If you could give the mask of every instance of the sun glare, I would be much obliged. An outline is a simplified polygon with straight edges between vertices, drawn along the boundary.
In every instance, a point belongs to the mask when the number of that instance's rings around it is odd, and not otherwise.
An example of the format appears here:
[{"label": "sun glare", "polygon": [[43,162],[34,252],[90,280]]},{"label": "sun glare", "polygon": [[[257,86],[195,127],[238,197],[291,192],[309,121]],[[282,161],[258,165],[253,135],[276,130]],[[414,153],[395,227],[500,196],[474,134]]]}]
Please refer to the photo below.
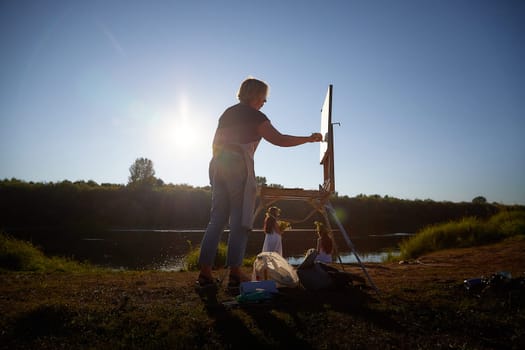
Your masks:
[{"label": "sun glare", "polygon": [[172,144],[176,149],[185,150],[191,149],[192,146],[194,146],[197,140],[197,134],[194,126],[187,120],[184,119],[180,120],[176,120],[170,132],[173,139]]},{"label": "sun glare", "polygon": [[187,99],[181,97],[178,101],[177,106],[171,110],[165,111],[155,127],[156,133],[155,138],[157,141],[158,145],[165,153],[175,155],[179,157],[195,157],[202,147],[202,129],[199,121],[196,115],[196,111],[192,112]]},{"label": "sun glare", "polygon": [[197,126],[189,120],[182,118],[172,117],[172,119],[167,119],[158,125],[157,134],[157,138],[158,146],[162,148],[167,153],[171,154],[184,155],[186,154],[196,147],[198,141]]}]

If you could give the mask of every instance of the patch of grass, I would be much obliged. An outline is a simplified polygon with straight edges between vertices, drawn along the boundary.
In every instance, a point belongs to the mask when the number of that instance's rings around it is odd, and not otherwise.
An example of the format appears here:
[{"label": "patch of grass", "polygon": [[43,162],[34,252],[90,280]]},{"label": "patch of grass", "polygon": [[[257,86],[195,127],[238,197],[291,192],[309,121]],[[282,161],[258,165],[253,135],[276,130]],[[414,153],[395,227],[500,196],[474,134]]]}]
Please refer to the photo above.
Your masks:
[{"label": "patch of grass", "polygon": [[489,219],[487,223],[488,229],[494,232],[497,232],[504,237],[508,237],[518,235],[525,234],[525,211],[521,210],[506,210],[494,215]]},{"label": "patch of grass", "polygon": [[[200,247],[193,248],[190,244],[190,250],[184,259],[184,264],[185,270],[191,271],[195,271],[199,269],[199,265],[198,263],[200,252]],[[214,263],[214,266],[221,267],[225,266],[226,262],[227,247],[225,243],[221,242],[220,241],[217,251]]]},{"label": "patch of grass", "polygon": [[[185,270],[190,271],[195,271],[199,269],[198,262],[199,257],[200,253],[200,247],[192,248],[190,243],[190,249],[189,253],[185,257],[184,262],[184,266]],[[217,251],[214,264],[215,267],[224,267],[226,264],[227,246],[224,242],[220,242]],[[253,266],[256,256],[252,256],[250,257],[245,257],[243,260],[243,266],[249,267]]]},{"label": "patch of grass", "polygon": [[525,211],[516,210],[514,211],[503,211],[493,216],[487,220],[483,220],[473,217],[469,217],[456,221],[433,225],[426,227],[407,240],[400,243],[400,253],[397,257],[390,254],[385,261],[390,261],[402,259],[413,259],[425,254],[443,249],[468,247],[496,242],[512,236],[525,234]]},{"label": "patch of grass", "polygon": [[255,262],[257,256],[255,255],[247,257],[246,256],[243,260],[243,266],[248,267],[253,267],[254,262]]},{"label": "patch of grass", "polygon": [[85,272],[100,268],[84,263],[82,263],[60,257],[46,257],[43,252],[29,242],[24,241],[13,238],[4,233],[0,232],[0,271],[22,271],[45,272]]},{"label": "patch of grass", "polygon": [[75,316],[67,305],[55,304],[48,305],[39,305],[33,309],[21,314],[15,324],[15,334],[20,337],[32,339],[45,336],[64,336],[71,333],[68,328]]}]

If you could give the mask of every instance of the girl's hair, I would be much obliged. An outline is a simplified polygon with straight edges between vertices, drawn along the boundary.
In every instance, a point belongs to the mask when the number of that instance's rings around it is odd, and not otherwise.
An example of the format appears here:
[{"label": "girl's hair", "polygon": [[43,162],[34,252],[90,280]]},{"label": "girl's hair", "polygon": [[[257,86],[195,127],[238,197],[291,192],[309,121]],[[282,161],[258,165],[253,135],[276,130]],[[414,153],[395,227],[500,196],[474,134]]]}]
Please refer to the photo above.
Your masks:
[{"label": "girl's hair", "polygon": [[249,77],[243,81],[240,87],[237,95],[240,102],[248,104],[253,100],[261,96],[267,96],[269,89],[268,85],[264,82],[260,80],[253,78]]},{"label": "girl's hair", "polygon": [[277,207],[273,206],[273,207],[268,208],[265,217],[264,224],[264,228],[263,228],[265,233],[272,233],[272,231],[274,227],[277,220],[276,218],[280,213],[280,209]]}]

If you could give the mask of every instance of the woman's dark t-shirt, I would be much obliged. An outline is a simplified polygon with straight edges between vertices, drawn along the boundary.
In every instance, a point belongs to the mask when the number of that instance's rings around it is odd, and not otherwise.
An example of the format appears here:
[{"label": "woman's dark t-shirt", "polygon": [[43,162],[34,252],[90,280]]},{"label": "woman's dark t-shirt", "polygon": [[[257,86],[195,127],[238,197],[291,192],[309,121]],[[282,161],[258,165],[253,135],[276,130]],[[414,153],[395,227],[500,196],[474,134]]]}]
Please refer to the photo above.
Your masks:
[{"label": "woman's dark t-shirt", "polygon": [[214,150],[225,145],[246,144],[254,142],[259,142],[262,137],[259,134],[257,130],[260,124],[268,120],[268,117],[263,113],[243,103],[239,103],[226,109],[221,116],[219,120],[213,143]]}]

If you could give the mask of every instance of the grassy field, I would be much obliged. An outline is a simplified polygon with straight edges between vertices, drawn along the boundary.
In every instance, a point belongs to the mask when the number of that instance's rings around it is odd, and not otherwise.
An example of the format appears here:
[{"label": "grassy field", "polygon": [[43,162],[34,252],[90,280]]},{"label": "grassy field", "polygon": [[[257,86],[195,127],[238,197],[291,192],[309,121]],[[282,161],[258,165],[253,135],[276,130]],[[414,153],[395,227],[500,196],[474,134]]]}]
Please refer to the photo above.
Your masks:
[{"label": "grassy field", "polygon": [[[30,244],[0,234],[0,349],[170,349],[291,348],[314,349],[342,348],[365,349],[525,349],[525,239],[521,214],[507,214],[482,222],[470,218],[425,229],[402,246],[403,262],[366,263],[366,269],[380,292],[375,292],[368,281],[336,289],[313,292],[302,288],[280,289],[280,295],[270,302],[230,305],[236,299],[222,288],[218,291],[216,304],[204,303],[193,289],[197,272],[190,269],[184,272],[138,271],[113,271],[56,257],[48,258]],[[362,267],[355,265],[333,265],[339,269],[364,277]],[[463,280],[482,277],[486,283],[467,290]],[[223,269],[215,272],[218,277],[226,274]],[[512,275],[511,279],[500,277]]]},{"label": "grassy field", "polygon": [[[357,285],[341,289],[313,292],[298,288],[282,290],[280,296],[270,303],[245,305],[230,308],[222,303],[234,299],[221,288],[217,294],[218,305],[207,306],[192,289],[197,272],[122,271],[118,272],[98,269],[69,272],[4,272],[0,274],[0,349],[161,349],[292,348],[451,349],[520,349],[525,345],[525,303],[524,286],[519,284],[525,270],[525,239],[520,235],[498,243],[471,248],[445,250],[425,255],[410,263],[370,263],[365,266],[381,293],[377,293],[367,285]],[[511,284],[474,291],[466,291],[463,279],[491,275],[499,271],[508,271],[514,277]],[[345,271],[363,275],[361,269],[354,265],[345,265]]]}]

